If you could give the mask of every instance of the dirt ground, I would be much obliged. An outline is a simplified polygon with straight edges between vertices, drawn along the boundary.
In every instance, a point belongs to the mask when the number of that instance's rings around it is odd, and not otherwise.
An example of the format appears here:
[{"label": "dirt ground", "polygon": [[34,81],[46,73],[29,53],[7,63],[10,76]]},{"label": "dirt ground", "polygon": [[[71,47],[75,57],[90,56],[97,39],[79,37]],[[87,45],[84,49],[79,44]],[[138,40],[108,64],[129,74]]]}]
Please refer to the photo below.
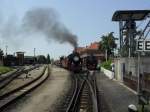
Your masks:
[{"label": "dirt ground", "polygon": [[69,86],[71,83],[71,81],[69,79],[69,72],[66,71],[66,70],[55,67],[52,67],[51,75],[50,76],[47,81],[35,90],[34,91],[27,95],[22,99],[16,102],[16,104],[13,104],[5,110],[2,112],[53,112],[55,109],[55,104],[56,106],[58,102],[59,104],[59,101],[68,90]]},{"label": "dirt ground", "polygon": [[[6,87],[0,90],[0,95],[2,95],[10,91],[23,85],[33,80],[39,76],[40,76],[44,68],[44,66],[40,67],[37,71],[37,69],[30,71],[28,74],[23,73],[23,74],[18,77],[14,80],[9,83]],[[28,76],[26,79],[27,74],[28,75]]]}]

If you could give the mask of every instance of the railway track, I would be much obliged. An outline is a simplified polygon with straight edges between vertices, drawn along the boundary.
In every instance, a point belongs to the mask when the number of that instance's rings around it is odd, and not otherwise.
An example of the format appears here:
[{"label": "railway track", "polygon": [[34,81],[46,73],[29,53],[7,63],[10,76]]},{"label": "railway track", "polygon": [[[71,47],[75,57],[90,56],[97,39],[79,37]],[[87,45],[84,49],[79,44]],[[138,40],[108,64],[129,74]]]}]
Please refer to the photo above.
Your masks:
[{"label": "railway track", "polygon": [[3,89],[5,87],[12,81],[21,75],[21,74],[26,73],[40,66],[35,66],[27,69],[23,68],[25,67],[20,67],[15,71],[14,71],[11,73],[7,75],[2,77],[1,75],[0,82],[0,89]]},{"label": "railway track", "polygon": [[9,93],[4,94],[1,96],[0,97],[0,111],[1,111],[7,107],[7,106],[23,96],[34,89],[35,88],[37,87],[45,81],[48,77],[50,73],[49,66],[45,66],[45,67],[42,72],[41,75],[38,76],[38,77],[31,81],[25,84],[24,85],[17,88],[13,90],[8,92]]},{"label": "railway track", "polygon": [[88,78],[82,74],[78,75],[76,74],[72,74],[74,75],[73,79],[74,78],[73,84],[69,93],[68,93],[64,103],[59,107],[58,111],[61,112],[101,112],[99,107],[100,101],[97,100],[101,100],[98,97],[99,93],[96,85],[96,81],[95,78],[89,80],[89,78]]},{"label": "railway track", "polygon": [[8,84],[14,79],[23,73],[24,68],[18,68],[18,69],[9,74],[5,76],[1,76],[0,81],[0,89],[4,88],[7,84]]}]

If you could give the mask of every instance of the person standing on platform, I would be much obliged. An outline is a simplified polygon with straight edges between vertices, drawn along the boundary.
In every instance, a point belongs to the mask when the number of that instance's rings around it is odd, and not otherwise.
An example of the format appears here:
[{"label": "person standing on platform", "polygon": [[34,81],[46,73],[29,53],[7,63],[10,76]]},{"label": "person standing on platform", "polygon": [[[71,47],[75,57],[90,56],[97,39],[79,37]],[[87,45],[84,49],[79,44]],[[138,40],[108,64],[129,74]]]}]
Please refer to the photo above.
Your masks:
[{"label": "person standing on platform", "polygon": [[112,75],[112,79],[114,79],[115,71],[115,65],[113,60],[111,64]]}]

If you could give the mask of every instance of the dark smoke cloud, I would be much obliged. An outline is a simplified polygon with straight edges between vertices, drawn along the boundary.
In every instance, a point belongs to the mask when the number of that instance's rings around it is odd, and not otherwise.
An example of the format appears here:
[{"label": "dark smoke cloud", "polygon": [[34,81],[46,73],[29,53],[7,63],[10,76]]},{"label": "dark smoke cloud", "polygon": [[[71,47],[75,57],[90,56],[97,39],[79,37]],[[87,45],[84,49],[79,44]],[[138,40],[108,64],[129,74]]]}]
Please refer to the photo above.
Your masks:
[{"label": "dark smoke cloud", "polygon": [[77,45],[77,39],[76,35],[74,35],[60,22],[58,17],[57,12],[52,9],[48,8],[46,9],[42,8],[39,8],[35,9],[28,11],[25,15],[23,19],[23,25],[22,25],[26,32],[28,31],[29,32],[40,32],[44,34],[48,40],[53,39],[61,43],[63,43],[67,42],[74,46],[75,48]]},{"label": "dark smoke cloud", "polygon": [[[22,35],[19,29],[22,29],[19,27],[21,26],[17,24],[17,22],[18,18],[14,15],[7,18],[1,20],[3,21],[0,21],[0,38],[1,44],[8,44],[16,48],[19,48],[17,47],[21,44],[19,43],[23,43],[22,40],[19,40],[20,33]],[[2,43],[3,42],[5,43]]]},{"label": "dark smoke cloud", "polygon": [[17,31],[18,27],[16,22],[17,18],[14,16],[12,16],[9,18],[8,19],[4,24],[2,27],[1,33],[2,37],[9,39],[12,39],[18,35],[17,33],[19,32]]},{"label": "dark smoke cloud", "polygon": [[[19,19],[15,16],[12,16],[10,17],[4,22],[1,21],[2,20],[0,16],[0,24],[1,22],[4,24],[0,26],[0,38],[1,38],[5,41],[11,44],[13,44],[14,47],[18,47],[18,43],[23,43],[23,39],[25,38],[29,40],[28,36],[32,35],[33,34],[39,34],[39,33],[44,35],[48,41],[53,40],[54,40],[60,43],[69,43],[74,47],[78,46],[77,45],[77,36],[71,33],[65,26],[65,25],[60,22],[57,12],[53,9],[49,8],[36,8],[26,12],[21,21],[18,22],[17,19]],[[37,39],[36,37],[32,39]]]}]

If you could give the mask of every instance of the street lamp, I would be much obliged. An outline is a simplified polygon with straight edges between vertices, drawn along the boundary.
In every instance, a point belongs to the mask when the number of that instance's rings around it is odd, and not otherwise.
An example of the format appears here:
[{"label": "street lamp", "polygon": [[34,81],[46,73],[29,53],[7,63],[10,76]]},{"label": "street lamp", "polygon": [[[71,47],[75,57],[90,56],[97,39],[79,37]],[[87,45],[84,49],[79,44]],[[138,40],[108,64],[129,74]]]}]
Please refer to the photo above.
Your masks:
[{"label": "street lamp", "polygon": [[6,55],[7,57],[7,52],[8,46],[6,44],[5,48],[6,46]]},{"label": "street lamp", "polygon": [[36,48],[34,48],[34,65],[35,63],[35,52]]}]

